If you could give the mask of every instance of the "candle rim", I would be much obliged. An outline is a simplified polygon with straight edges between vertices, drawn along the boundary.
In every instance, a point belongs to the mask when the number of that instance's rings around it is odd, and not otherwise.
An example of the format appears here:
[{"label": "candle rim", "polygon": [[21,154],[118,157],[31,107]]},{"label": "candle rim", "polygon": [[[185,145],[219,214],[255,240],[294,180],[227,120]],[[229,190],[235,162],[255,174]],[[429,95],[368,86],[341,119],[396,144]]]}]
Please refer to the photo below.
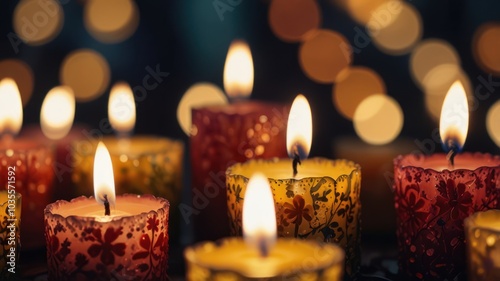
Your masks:
[{"label": "candle rim", "polygon": [[[14,138],[11,147],[9,146],[4,147],[0,138],[0,153],[4,153],[9,150],[13,150],[14,154],[19,153],[24,153],[32,151],[48,150],[51,154],[55,147],[55,143],[48,143],[40,142],[27,138],[21,136]],[[23,147],[17,147],[21,145]]]},{"label": "candle rim", "polygon": [[[321,164],[331,163],[333,167],[339,164],[337,163],[344,163],[348,166],[352,166],[352,169],[350,173],[343,173],[339,175],[335,178],[327,175],[321,176],[321,178],[325,178],[330,179],[334,181],[338,181],[346,177],[352,178],[355,173],[361,173],[361,166],[357,163],[353,161],[346,159],[341,158],[339,159],[330,159],[322,157],[312,157],[301,161],[314,162],[323,165]],[[233,171],[236,169],[241,168],[252,163],[256,163],[257,165],[264,164],[276,163],[285,160],[292,160],[288,159],[275,157],[268,159],[252,159],[245,162],[235,164],[227,168],[226,173],[226,177],[241,178],[248,182],[249,177],[239,174],[237,174]],[[269,177],[266,175],[269,181],[276,181],[280,180],[293,181],[298,181],[307,180],[320,177],[308,177],[297,178],[291,177],[281,178]]]},{"label": "candle rim", "polygon": [[[223,113],[230,116],[237,115],[242,115],[251,114],[257,112],[261,112],[263,107],[270,108],[276,108],[281,113],[280,109],[285,109],[290,110],[290,105],[284,104],[277,102],[271,102],[260,100],[253,99],[249,99],[245,98],[238,101],[233,102],[226,104],[212,104],[196,106],[191,109],[193,114],[198,111],[211,111],[211,113]],[[246,110],[242,112],[239,107],[245,107]]]},{"label": "candle rim", "polygon": [[[244,278],[253,278],[252,274],[248,274],[248,272],[237,271],[236,269],[227,266],[214,269],[212,265],[201,261],[196,258],[196,253],[206,247],[217,248],[230,244],[234,244],[241,241],[242,245],[247,246],[241,237],[229,237],[216,240],[217,241],[203,241],[187,247],[184,251],[184,256],[187,261],[205,268],[209,268],[214,271],[219,272],[230,272],[238,275]],[[325,269],[331,268],[336,265],[341,264],[340,266],[344,269],[345,251],[340,246],[334,243],[319,242],[315,240],[299,239],[287,237],[278,237],[277,242],[294,243],[303,243],[316,246],[327,247],[333,252],[332,256],[334,257],[332,261],[324,266]],[[318,271],[319,266],[314,267],[316,268],[305,269],[301,267],[291,270],[276,272],[275,275],[282,275],[286,273],[286,276],[292,276],[298,273],[308,273]]]},{"label": "candle rim", "polygon": [[74,198],[69,201],[65,200],[58,200],[46,206],[44,210],[44,216],[46,220],[48,216],[56,219],[60,219],[86,223],[89,222],[103,224],[121,220],[124,219],[131,219],[138,216],[147,216],[151,214],[157,214],[165,211],[166,209],[168,213],[170,208],[170,203],[167,199],[149,194],[140,195],[136,194],[131,194],[128,193],[116,196],[118,199],[119,197],[142,198],[154,200],[159,200],[162,207],[157,209],[143,212],[136,214],[127,215],[123,216],[117,216],[112,218],[108,221],[104,222],[99,221],[96,217],[76,215],[64,216],[53,212],[54,208],[73,203],[77,203],[81,201],[88,200],[95,202],[95,198],[92,196],[81,196]]},{"label": "candle rim", "polygon": [[457,157],[464,156],[475,158],[476,157],[481,157],[481,159],[488,159],[499,163],[496,165],[481,165],[473,169],[463,168],[454,168],[450,170],[448,166],[442,170],[438,170],[434,168],[426,168],[414,165],[402,165],[402,162],[410,157],[414,157],[414,158],[423,162],[425,158],[438,155],[442,155],[443,159],[446,159],[446,153],[436,153],[429,155],[418,153],[399,155],[393,160],[394,168],[397,169],[416,169],[425,172],[442,173],[446,173],[466,171],[478,171],[482,169],[489,168],[500,168],[500,156],[488,153],[476,152],[464,152],[457,155]]}]

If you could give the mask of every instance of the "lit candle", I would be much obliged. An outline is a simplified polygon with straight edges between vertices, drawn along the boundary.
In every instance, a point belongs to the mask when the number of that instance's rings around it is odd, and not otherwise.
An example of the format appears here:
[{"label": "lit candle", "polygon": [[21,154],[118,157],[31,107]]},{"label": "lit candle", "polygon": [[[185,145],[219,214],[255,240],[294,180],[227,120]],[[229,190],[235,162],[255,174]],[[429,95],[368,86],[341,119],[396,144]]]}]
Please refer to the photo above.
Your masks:
[{"label": "lit candle", "polygon": [[[24,137],[14,137],[22,127],[23,119],[23,111],[21,99],[16,82],[9,78],[4,78],[0,82],[0,185],[4,187],[11,186],[16,192],[21,193],[25,202],[22,206],[22,212],[30,215],[24,217],[21,223],[21,232],[31,234],[22,237],[23,249],[32,249],[44,247],[43,228],[43,208],[52,201],[53,181],[54,176],[53,167],[54,160],[52,148],[40,143],[36,139]],[[14,181],[10,180],[9,171],[14,173]]]},{"label": "lit candle", "polygon": [[226,238],[217,243],[205,242],[186,249],[185,254],[187,262],[187,280],[191,281],[216,280],[286,280],[290,278],[294,280],[325,280],[338,281],[342,280],[343,262],[344,254],[342,249],[333,244],[327,244],[311,241],[292,239],[276,239],[276,219],[274,215],[274,204],[268,180],[261,174],[256,174],[250,178],[245,195],[246,200],[243,209],[244,239],[238,238]]},{"label": "lit candle", "polygon": [[358,273],[360,262],[360,240],[359,221],[361,212],[360,193],[361,172],[359,165],[347,160],[330,160],[323,158],[304,159],[308,156],[312,140],[312,120],[310,107],[304,96],[299,95],[295,100],[291,108],[287,132],[287,143],[288,153],[292,159],[252,160],[231,166],[226,172],[227,192],[227,202],[229,210],[231,230],[231,235],[242,235],[242,215],[243,205],[246,200],[244,196],[250,176],[257,172],[262,172],[267,176],[273,192],[278,222],[278,235],[282,237],[293,237],[338,243],[346,252],[346,266],[345,271],[348,276],[353,277]]},{"label": "lit candle", "polygon": [[472,153],[458,153],[463,146],[467,135],[468,119],[467,97],[459,81],[451,86],[443,104],[440,125],[440,135],[447,154],[437,153],[429,156],[417,155],[398,156],[394,161],[394,191],[397,216],[397,231],[400,254],[400,270],[413,280],[453,280],[465,275],[465,242],[463,220],[476,211],[500,208],[499,189],[500,157],[488,154]]},{"label": "lit candle", "polygon": [[220,223],[220,218],[227,217],[227,210],[225,184],[225,171],[231,164],[257,158],[285,157],[285,122],[288,111],[287,107],[283,105],[257,101],[246,101],[252,91],[254,79],[253,62],[249,46],[244,41],[235,41],[230,46],[226,60],[224,71],[224,85],[226,93],[234,102],[227,105],[207,106],[192,109],[192,132],[190,139],[193,197],[193,209],[185,210],[183,215],[186,221],[194,220],[194,227],[197,241],[218,239],[229,235],[228,225]]},{"label": "lit candle", "polygon": [[167,280],[168,244],[169,202],[165,199],[147,195],[142,196],[127,194],[115,197],[112,162],[108,151],[104,144],[99,142],[95,157],[94,172],[94,189],[95,197],[81,197],[74,199],[69,202],[61,200],[47,206],[45,210],[45,233],[47,249],[47,257],[50,280],[94,280],[99,279],[106,280],[127,278],[142,280]]},{"label": "lit candle", "polygon": [[500,249],[499,245],[500,241],[500,210],[489,210],[482,212],[478,212],[470,216],[464,220],[465,232],[467,248],[468,276],[470,281],[493,281],[500,280]]}]

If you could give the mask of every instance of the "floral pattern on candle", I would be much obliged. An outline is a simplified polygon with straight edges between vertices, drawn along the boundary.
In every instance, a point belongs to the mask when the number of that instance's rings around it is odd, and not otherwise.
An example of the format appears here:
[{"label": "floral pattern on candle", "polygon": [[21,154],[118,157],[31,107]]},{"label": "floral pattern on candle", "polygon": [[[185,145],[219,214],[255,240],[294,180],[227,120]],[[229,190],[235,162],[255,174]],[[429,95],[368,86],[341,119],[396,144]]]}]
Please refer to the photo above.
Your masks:
[{"label": "floral pattern on candle", "polygon": [[12,149],[0,149],[0,186],[6,187],[8,183],[8,178],[7,176],[9,167],[15,167],[15,185],[16,191],[22,195],[24,203],[22,206],[22,213],[29,214],[22,219],[21,226],[21,232],[30,234],[30,236],[23,236],[22,241],[23,249],[39,249],[44,247],[43,224],[44,221],[43,216],[44,207],[53,201],[54,162],[53,153],[53,148],[32,143],[28,143],[23,140],[16,140]]},{"label": "floral pattern on candle", "polygon": [[470,215],[475,212],[499,208],[500,184],[500,158],[485,154],[476,154],[464,153],[457,156],[456,163],[462,162],[469,160],[476,161],[492,167],[479,167],[475,169],[461,169],[437,171],[433,169],[426,169],[413,164],[418,163],[428,163],[434,159],[445,158],[445,154],[437,154],[430,156],[420,156],[414,155],[400,156],[394,160],[394,187],[395,205],[397,216],[397,228],[398,244],[400,253],[399,260],[400,270],[412,280],[461,280],[465,278],[465,238],[463,220]]},{"label": "floral pattern on candle", "polygon": [[[311,163],[321,171],[350,171],[335,178],[327,176],[309,177],[298,179],[279,179],[269,178],[270,183],[274,198],[277,218],[278,233],[279,237],[294,237],[304,239],[313,239],[318,241],[336,243],[340,245],[346,252],[346,275],[354,277],[360,269],[360,226],[361,204],[359,199],[360,193],[361,176],[360,167],[355,163],[345,160],[329,160],[317,158],[302,161],[304,166]],[[242,236],[242,209],[248,178],[237,173],[251,165],[265,173],[268,169],[272,169],[271,164],[279,160],[255,160],[241,164],[237,164],[230,167],[227,172],[227,193],[231,235]]]},{"label": "floral pattern on candle", "polygon": [[[45,232],[47,248],[47,258],[50,280],[110,280],[114,279],[121,280],[167,280],[168,244],[169,203],[164,199],[147,196],[127,195],[117,197],[117,204],[120,204],[120,198],[125,200],[137,198],[145,199],[140,203],[151,207],[151,211],[139,214],[114,218],[108,222],[101,222],[93,217],[74,216],[64,217],[57,213],[70,205],[86,203],[89,199],[97,204],[93,198],[81,197],[74,199],[70,202],[61,200],[48,206],[45,211]],[[152,209],[160,203],[161,208],[154,210]]]}]

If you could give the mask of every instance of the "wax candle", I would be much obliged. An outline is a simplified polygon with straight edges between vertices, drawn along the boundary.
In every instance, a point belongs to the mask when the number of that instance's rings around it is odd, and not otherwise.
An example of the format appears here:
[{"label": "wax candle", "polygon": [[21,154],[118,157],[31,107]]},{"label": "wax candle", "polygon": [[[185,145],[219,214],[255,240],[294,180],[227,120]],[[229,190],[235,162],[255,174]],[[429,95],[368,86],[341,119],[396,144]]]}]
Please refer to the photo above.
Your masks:
[{"label": "wax candle", "polygon": [[15,170],[15,184],[16,192],[21,193],[25,202],[22,206],[22,212],[30,215],[24,217],[21,223],[21,230],[25,233],[30,233],[30,236],[23,236],[22,241],[23,249],[36,249],[44,247],[43,226],[43,210],[47,204],[52,201],[54,172],[53,167],[54,160],[53,155],[53,149],[42,144],[38,143],[36,139],[13,137],[22,128],[23,115],[21,98],[15,81],[9,78],[4,78],[0,82],[0,186],[7,187],[9,183],[8,176],[9,171]]},{"label": "wax candle", "polygon": [[473,153],[456,154],[464,144],[467,132],[468,118],[467,100],[461,84],[453,84],[443,104],[440,131],[444,145],[450,152],[446,154],[438,153],[429,156],[417,155],[398,156],[394,161],[394,194],[397,217],[397,229],[400,271],[407,276],[407,280],[460,280],[465,278],[465,239],[463,220],[474,212],[499,208],[500,158],[489,154]]},{"label": "wax candle", "polygon": [[154,280],[168,280],[166,272],[168,260],[168,246],[169,202],[165,199],[147,195],[142,196],[129,194],[115,196],[111,158],[105,146],[100,142],[96,151],[94,171],[94,197],[81,197],[73,199],[69,202],[61,200],[47,206],[45,210],[45,233],[47,248],[48,271],[50,280]]},{"label": "wax candle", "polygon": [[[0,280],[16,280],[16,277],[20,275],[20,260],[20,227],[19,227],[21,219],[21,194],[16,192],[14,182],[7,187],[7,190],[0,191],[0,245],[1,249],[0,254]],[[10,176],[9,173],[6,177],[15,178],[15,172],[11,171]]]},{"label": "wax candle", "polygon": [[276,238],[276,219],[274,215],[274,204],[270,188],[266,178],[262,175],[256,174],[250,180],[245,195],[246,199],[243,211],[243,219],[245,238],[226,238],[217,243],[211,242],[204,242],[186,249],[185,254],[187,262],[187,280],[233,280],[237,281],[250,280],[326,280],[337,281],[342,280],[344,254],[341,248],[333,244],[326,244],[310,241],[287,238]]},{"label": "wax candle", "polygon": [[464,220],[465,232],[467,248],[468,274],[469,281],[492,281],[500,279],[500,249],[499,245],[500,235],[500,210],[489,210],[482,212],[478,212],[470,216]]},{"label": "wax candle", "polygon": [[189,221],[193,220],[197,240],[212,240],[221,238],[229,234],[228,224],[220,223],[220,219],[227,216],[227,210],[225,184],[225,171],[232,164],[252,159],[279,157],[286,157],[285,142],[285,127],[288,108],[284,105],[254,101],[250,102],[241,100],[246,96],[250,95],[253,85],[253,65],[249,46],[239,41],[235,41],[229,49],[224,72],[224,83],[226,92],[235,102],[228,105],[209,106],[192,109],[192,133],[190,137],[190,144],[193,196],[192,209],[184,211],[184,216]]},{"label": "wax candle", "polygon": [[294,164],[298,158],[303,159],[308,155],[312,139],[312,120],[309,106],[303,95],[298,95],[291,108],[287,133],[287,144],[289,153],[294,159],[251,160],[244,163],[239,163],[229,167],[226,174],[227,190],[227,202],[229,211],[231,235],[242,235],[242,208],[245,201],[244,197],[249,177],[256,172],[264,172],[271,186],[276,207],[276,214],[278,221],[278,235],[282,237],[293,237],[328,242],[337,243],[346,251],[345,270],[347,276],[354,278],[359,271],[360,263],[360,226],[361,204],[360,200],[361,168],[356,163],[346,160],[332,160],[321,158],[316,158],[301,160],[301,164],[296,167],[297,172],[294,176]]}]

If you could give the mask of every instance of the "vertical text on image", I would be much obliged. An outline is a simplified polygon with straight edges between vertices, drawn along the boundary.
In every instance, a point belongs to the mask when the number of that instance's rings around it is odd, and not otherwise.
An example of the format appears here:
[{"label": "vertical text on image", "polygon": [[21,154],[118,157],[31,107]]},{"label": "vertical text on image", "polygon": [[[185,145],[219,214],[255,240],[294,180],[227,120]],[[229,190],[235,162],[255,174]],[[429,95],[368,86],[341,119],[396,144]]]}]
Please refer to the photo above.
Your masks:
[{"label": "vertical text on image", "polygon": [[8,245],[12,246],[6,256],[8,260],[7,261],[7,265],[9,266],[8,271],[15,274],[16,264],[16,243],[17,219],[15,214],[16,206],[16,186],[15,188],[16,180],[16,166],[9,166],[8,169],[7,187],[8,193],[8,199],[7,212],[9,216],[7,220],[9,224],[7,225],[8,233]]}]

